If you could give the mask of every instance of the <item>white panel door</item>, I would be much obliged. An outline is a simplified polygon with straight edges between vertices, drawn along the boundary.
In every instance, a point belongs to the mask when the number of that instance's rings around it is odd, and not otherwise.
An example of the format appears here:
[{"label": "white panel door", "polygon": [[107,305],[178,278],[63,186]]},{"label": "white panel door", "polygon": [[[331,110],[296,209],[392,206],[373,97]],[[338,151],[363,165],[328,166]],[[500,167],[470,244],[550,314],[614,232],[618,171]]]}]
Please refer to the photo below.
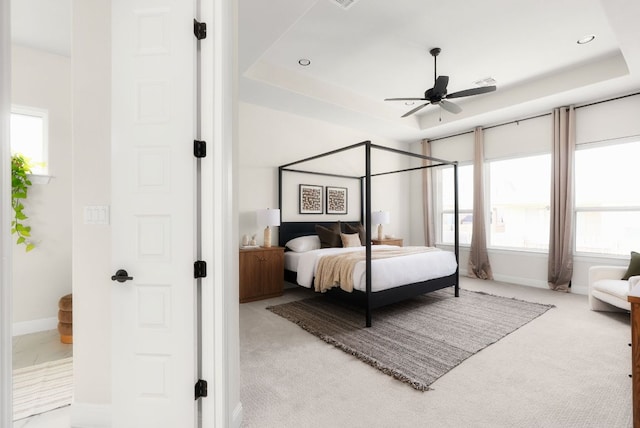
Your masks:
[{"label": "white panel door", "polygon": [[193,395],[196,376],[195,281],[193,277],[193,264],[195,260],[195,160],[192,147],[194,137],[196,40],[193,34],[195,2],[188,0],[112,0],[112,272],[124,269],[132,279],[122,282],[114,281],[112,293],[112,384],[113,428],[170,428],[195,426],[196,402]]}]

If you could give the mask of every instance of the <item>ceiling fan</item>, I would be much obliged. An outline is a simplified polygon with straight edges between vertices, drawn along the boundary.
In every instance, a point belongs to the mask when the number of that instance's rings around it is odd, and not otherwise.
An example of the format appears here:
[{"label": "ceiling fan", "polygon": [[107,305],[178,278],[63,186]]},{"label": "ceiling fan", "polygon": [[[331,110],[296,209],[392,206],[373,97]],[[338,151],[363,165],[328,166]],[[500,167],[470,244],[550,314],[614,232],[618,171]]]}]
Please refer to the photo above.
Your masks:
[{"label": "ceiling fan", "polygon": [[430,104],[437,104],[445,110],[455,114],[459,113],[463,110],[459,106],[447,100],[449,99],[465,97],[475,95],[491,92],[496,90],[496,86],[486,86],[468,89],[452,93],[447,95],[448,76],[437,76],[437,56],[441,53],[441,48],[434,48],[429,51],[434,58],[434,86],[426,91],[423,98],[386,98],[385,101],[427,101],[401,116],[406,117],[416,112]]}]

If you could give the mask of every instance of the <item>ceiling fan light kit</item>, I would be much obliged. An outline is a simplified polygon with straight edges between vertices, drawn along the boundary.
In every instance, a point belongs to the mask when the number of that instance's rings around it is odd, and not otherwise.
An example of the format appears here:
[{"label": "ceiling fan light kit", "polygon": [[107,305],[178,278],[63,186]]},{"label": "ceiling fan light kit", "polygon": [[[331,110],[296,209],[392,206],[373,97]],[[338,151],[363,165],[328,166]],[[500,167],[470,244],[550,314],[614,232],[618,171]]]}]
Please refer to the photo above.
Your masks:
[{"label": "ceiling fan light kit", "polygon": [[456,104],[447,100],[450,99],[459,98],[492,92],[496,90],[496,86],[488,83],[495,83],[495,80],[491,78],[481,80],[486,81],[486,85],[455,92],[451,94],[446,93],[449,80],[449,76],[437,76],[437,56],[441,53],[441,49],[436,47],[429,51],[434,58],[434,86],[426,90],[423,98],[388,98],[384,101],[426,101],[401,116],[406,117],[415,113],[430,104],[437,104],[443,109],[454,114],[460,113],[463,110]]}]

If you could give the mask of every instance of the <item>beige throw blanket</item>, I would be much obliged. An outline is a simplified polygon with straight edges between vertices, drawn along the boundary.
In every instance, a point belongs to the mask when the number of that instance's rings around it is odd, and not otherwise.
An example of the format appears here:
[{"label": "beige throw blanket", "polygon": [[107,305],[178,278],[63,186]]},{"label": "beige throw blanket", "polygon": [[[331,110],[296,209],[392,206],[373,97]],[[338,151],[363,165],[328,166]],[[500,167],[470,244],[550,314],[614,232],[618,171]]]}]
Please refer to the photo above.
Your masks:
[{"label": "beige throw blanket", "polygon": [[[352,292],[354,287],[353,276],[354,268],[357,263],[366,259],[366,252],[364,250],[333,255],[324,256],[319,260],[314,279],[314,285],[315,291],[325,292],[331,288],[338,286],[345,291]],[[371,260],[386,258],[422,253],[437,250],[433,247],[400,247],[395,249],[385,249],[372,251]]]}]

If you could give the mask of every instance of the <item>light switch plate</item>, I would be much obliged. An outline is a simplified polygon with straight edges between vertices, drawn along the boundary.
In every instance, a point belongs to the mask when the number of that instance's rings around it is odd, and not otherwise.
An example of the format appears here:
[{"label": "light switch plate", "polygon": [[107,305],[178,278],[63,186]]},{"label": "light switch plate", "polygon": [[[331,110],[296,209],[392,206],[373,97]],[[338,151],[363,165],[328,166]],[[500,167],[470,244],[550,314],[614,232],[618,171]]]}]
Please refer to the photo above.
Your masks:
[{"label": "light switch plate", "polygon": [[84,224],[99,225],[108,225],[110,221],[109,214],[110,210],[108,205],[96,205],[92,206],[84,206]]}]

